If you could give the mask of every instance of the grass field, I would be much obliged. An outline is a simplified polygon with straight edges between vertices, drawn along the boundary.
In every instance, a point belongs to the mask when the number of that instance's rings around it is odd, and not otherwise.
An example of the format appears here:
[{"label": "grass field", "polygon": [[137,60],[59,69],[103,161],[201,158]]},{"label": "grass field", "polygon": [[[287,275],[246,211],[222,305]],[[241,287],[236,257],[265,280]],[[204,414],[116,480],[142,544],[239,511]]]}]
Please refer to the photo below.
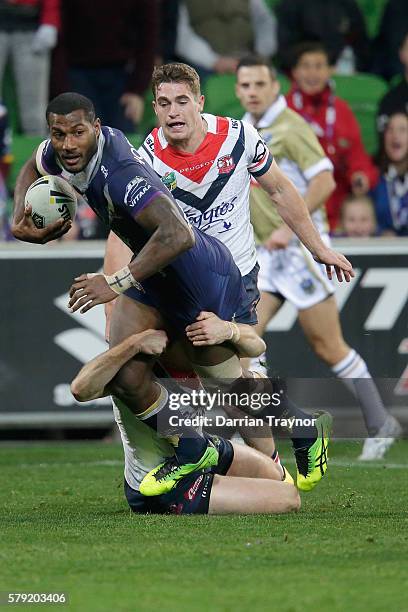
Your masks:
[{"label": "grass field", "polygon": [[[385,463],[358,466],[355,461],[359,446],[354,443],[334,443],[330,473],[314,492],[302,496],[303,508],[297,515],[271,517],[261,516],[212,517],[144,516],[131,515],[122,493],[122,450],[118,445],[76,444],[2,446],[0,451],[1,505],[0,591],[68,592],[69,603],[64,609],[83,611],[140,611],[156,609],[162,611],[309,611],[408,611],[408,444],[406,440],[392,448]],[[24,605],[23,609],[39,607]]]}]

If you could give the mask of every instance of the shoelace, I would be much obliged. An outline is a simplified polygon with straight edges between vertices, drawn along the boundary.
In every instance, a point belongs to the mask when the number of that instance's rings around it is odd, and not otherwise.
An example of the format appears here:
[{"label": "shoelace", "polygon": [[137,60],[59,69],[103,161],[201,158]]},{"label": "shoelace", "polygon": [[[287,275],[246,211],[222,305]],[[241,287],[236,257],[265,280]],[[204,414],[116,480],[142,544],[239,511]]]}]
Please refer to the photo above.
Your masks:
[{"label": "shoelace", "polygon": [[180,466],[175,458],[171,458],[161,467],[155,475],[156,481],[160,481],[164,479],[179,469]]}]

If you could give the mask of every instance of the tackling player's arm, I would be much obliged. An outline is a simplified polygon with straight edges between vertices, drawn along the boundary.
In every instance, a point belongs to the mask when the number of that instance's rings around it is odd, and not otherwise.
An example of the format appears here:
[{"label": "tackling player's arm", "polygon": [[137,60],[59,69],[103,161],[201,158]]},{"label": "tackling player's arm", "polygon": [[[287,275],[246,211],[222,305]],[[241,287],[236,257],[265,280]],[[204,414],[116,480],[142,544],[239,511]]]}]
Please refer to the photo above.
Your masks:
[{"label": "tackling player's arm", "polygon": [[161,330],[147,330],[140,333],[132,335],[121,342],[121,343],[96,357],[88,363],[84,365],[71,384],[71,392],[77,401],[83,402],[103,397],[110,394],[109,387],[109,383],[116,375],[121,367],[137,354],[142,353],[149,355],[160,355],[166,347],[167,341],[167,337],[165,332]]},{"label": "tackling player's arm", "polygon": [[256,357],[262,354],[266,349],[266,344],[256,333],[253,327],[249,325],[226,321],[222,320],[215,314],[211,312],[201,312],[198,316],[196,322],[186,327],[186,332],[187,338],[191,341],[194,346],[204,346],[220,344],[227,341],[231,342],[234,346],[239,357]]},{"label": "tackling player's arm", "polygon": [[43,244],[60,237],[71,229],[71,220],[60,219],[42,229],[38,229],[35,225],[31,217],[31,207],[29,206],[25,209],[24,204],[26,192],[32,183],[38,179],[40,175],[37,169],[36,160],[37,151],[36,149],[31,157],[23,166],[18,175],[15,186],[13,220],[11,230],[15,238],[26,242]]},{"label": "tackling player's arm", "polygon": [[98,304],[109,302],[132,286],[138,286],[139,282],[155,274],[164,268],[180,255],[194,246],[194,235],[190,227],[184,219],[173,201],[163,193],[154,196],[147,206],[135,216],[137,222],[151,237],[130,264],[110,275],[83,275],[77,278],[71,288],[69,306],[73,312],[80,310],[82,314]]},{"label": "tackling player's arm", "polygon": [[282,218],[314,256],[316,260],[326,265],[328,277],[332,278],[331,266],[334,266],[337,277],[340,282],[344,279],[348,281],[355,275],[351,264],[343,255],[332,250],[325,245],[313,223],[306,205],[304,201],[292,183],[279,168],[274,160],[269,169],[257,179],[262,188],[269,194],[276,205],[279,213]]}]

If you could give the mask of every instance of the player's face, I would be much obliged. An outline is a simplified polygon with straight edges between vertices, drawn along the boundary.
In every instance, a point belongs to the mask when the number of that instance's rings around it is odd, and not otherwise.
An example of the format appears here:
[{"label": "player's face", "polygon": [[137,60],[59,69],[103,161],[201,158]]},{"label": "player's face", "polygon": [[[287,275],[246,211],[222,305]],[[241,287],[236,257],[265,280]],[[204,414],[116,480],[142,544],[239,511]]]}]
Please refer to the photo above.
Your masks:
[{"label": "player's face", "polygon": [[279,82],[273,78],[267,66],[243,66],[237,71],[236,94],[245,110],[250,113],[257,119],[261,118],[277,97],[279,92]]},{"label": "player's face", "polygon": [[408,159],[408,116],[402,113],[399,113],[392,116],[389,121],[385,130],[384,137],[384,146],[386,154],[391,162],[397,163]]},{"label": "player's face", "polygon": [[173,83],[161,83],[156,90],[156,97],[153,103],[154,109],[167,141],[171,144],[186,144],[192,139],[197,131],[202,129],[202,124],[201,113],[203,109],[204,101],[204,96],[195,97],[188,84],[172,82]]},{"label": "player's face", "polygon": [[87,118],[86,113],[82,110],[77,110],[65,115],[59,115],[51,113],[48,119],[50,132],[51,142],[58,158],[63,166],[68,172],[75,173],[81,172],[87,165],[97,149],[97,141],[100,131],[100,122],[97,118],[93,124]]},{"label": "player's face", "polygon": [[332,71],[325,53],[319,52],[311,52],[309,53],[304,53],[300,58],[297,64],[293,70],[292,75],[299,87],[304,93],[311,95],[317,94],[324,90],[330,78]]},{"label": "player's face", "polygon": [[360,201],[357,200],[347,205],[343,215],[342,223],[345,234],[350,237],[368,237],[374,235],[376,228],[375,220],[373,210],[365,200]]}]

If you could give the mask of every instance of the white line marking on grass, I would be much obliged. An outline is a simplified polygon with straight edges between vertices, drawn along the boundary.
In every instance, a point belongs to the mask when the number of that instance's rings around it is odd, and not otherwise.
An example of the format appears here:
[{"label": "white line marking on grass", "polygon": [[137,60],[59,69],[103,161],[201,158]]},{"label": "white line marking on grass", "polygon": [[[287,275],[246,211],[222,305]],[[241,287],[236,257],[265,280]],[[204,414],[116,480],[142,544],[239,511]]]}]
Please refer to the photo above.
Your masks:
[{"label": "white line marking on grass", "polygon": [[98,460],[100,461],[66,462],[51,462],[29,463],[25,463],[15,464],[15,467],[26,468],[38,468],[63,467],[111,467],[124,466],[124,462],[119,460]]},{"label": "white line marking on grass", "polygon": [[[332,466],[338,467],[342,467],[349,468],[347,467],[368,468],[375,468],[379,469],[383,468],[388,469],[408,469],[408,463],[385,463],[380,460],[374,461],[359,461],[340,459],[331,459],[329,458],[328,462],[329,468]],[[290,463],[294,464],[295,463],[294,459],[290,458],[290,459],[282,461],[283,464]]]}]

